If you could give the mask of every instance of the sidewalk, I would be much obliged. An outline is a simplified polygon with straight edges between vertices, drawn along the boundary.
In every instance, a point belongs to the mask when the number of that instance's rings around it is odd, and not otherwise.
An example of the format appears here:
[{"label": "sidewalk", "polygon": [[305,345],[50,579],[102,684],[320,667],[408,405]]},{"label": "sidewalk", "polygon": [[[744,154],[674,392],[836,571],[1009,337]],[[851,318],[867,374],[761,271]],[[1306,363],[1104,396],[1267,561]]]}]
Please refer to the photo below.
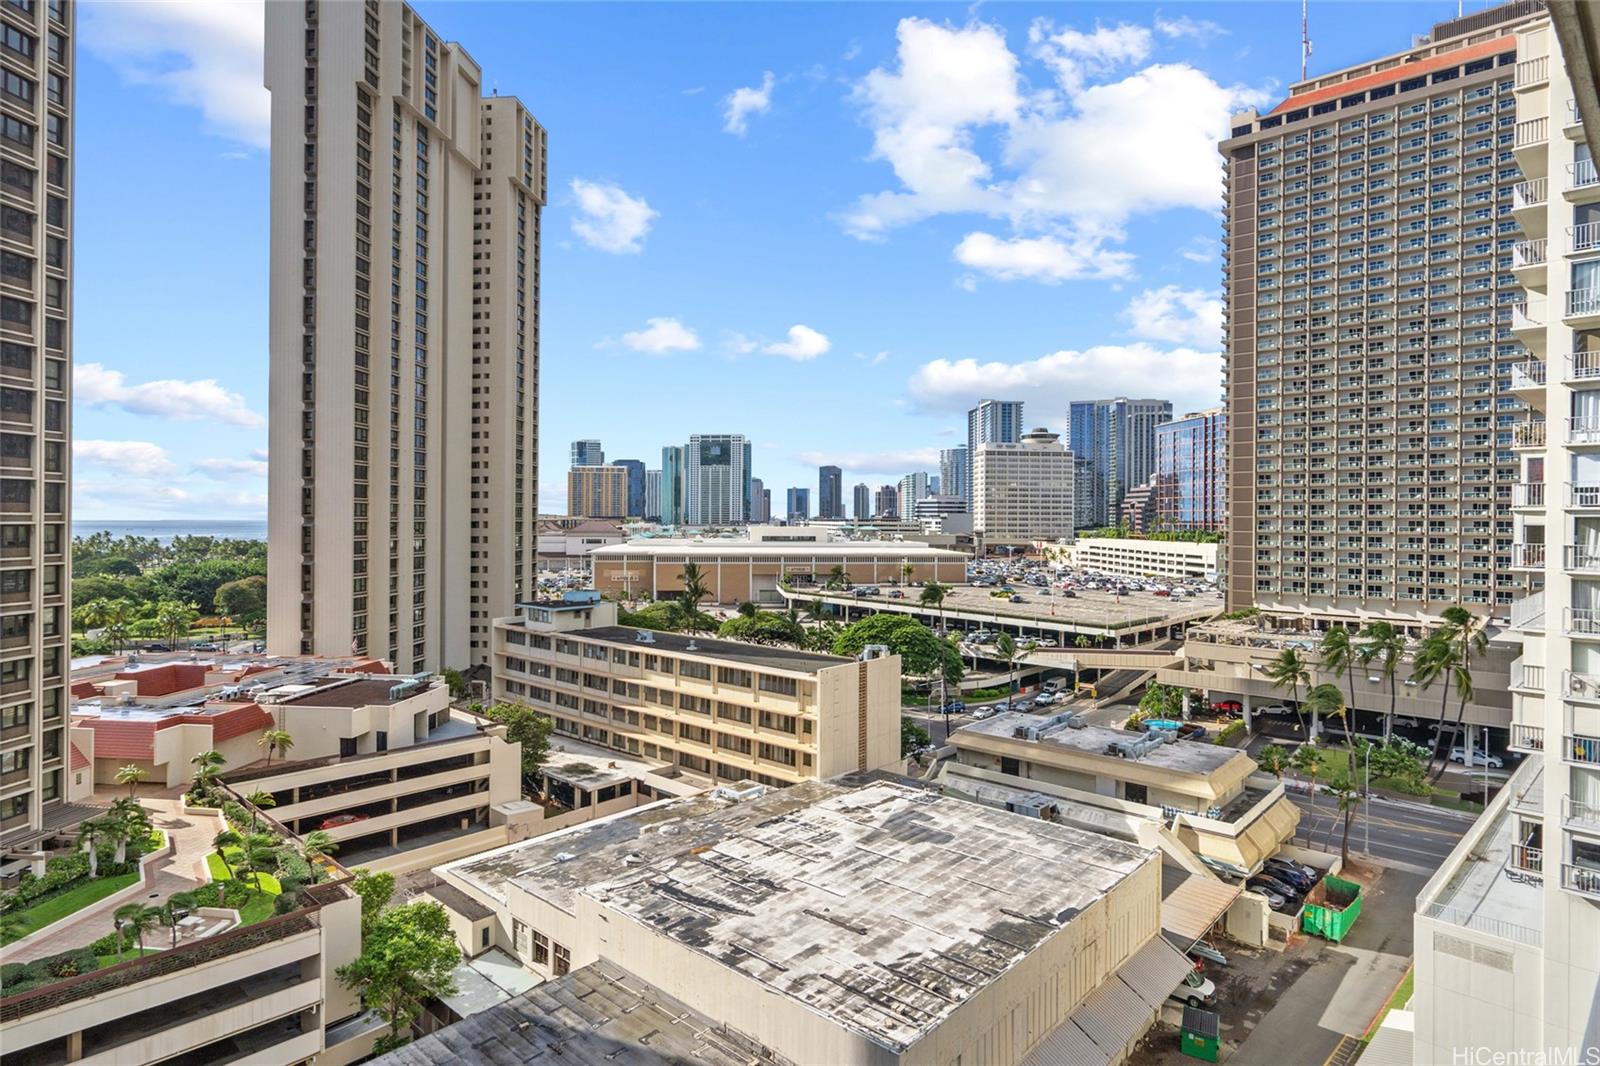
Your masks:
[{"label": "sidewalk", "polygon": [[118,907],[134,901],[157,904],[176,892],[192,890],[210,879],[205,868],[205,856],[211,849],[211,841],[223,827],[221,816],[183,816],[180,798],[141,798],[142,805],[150,812],[154,826],[166,832],[175,846],[173,854],[154,861],[145,867],[144,893],[131,897],[117,895],[99,902],[45,928],[31,937],[0,950],[0,962],[25,962],[85,946],[114,931],[112,915]]}]

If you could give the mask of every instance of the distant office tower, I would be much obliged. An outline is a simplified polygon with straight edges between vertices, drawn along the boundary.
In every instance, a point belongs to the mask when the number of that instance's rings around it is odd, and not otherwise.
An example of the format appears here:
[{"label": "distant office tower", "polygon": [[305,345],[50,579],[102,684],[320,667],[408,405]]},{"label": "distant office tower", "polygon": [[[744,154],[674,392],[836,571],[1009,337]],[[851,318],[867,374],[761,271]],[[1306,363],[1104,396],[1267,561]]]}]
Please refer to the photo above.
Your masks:
[{"label": "distant office tower", "polygon": [[[74,86],[76,3],[10,3],[0,5],[5,39],[0,45],[5,121],[0,187],[5,196],[0,231],[5,243],[0,322],[0,546],[0,702],[5,706],[0,739],[0,839],[9,845],[36,838],[51,812],[60,810],[71,786],[68,754],[71,584],[72,283]],[[38,850],[32,845],[16,850],[21,855]],[[72,794],[93,792],[92,783]]]},{"label": "distant office tower", "polygon": [[748,519],[749,524],[763,524],[770,521],[770,493],[765,488],[761,479],[752,478],[750,491],[751,507]]},{"label": "distant office tower", "polygon": [[645,505],[645,467],[642,461],[631,459],[613,460],[610,465],[624,469],[628,472],[627,485],[627,515],[633,517],[643,517]]},{"label": "distant office tower", "polygon": [[1093,461],[1088,458],[1074,454],[1074,518],[1075,532],[1105,525],[1104,516],[1104,483],[1097,473]]},{"label": "distant office tower", "polygon": [[1513,331],[1512,302],[1524,298],[1510,249],[1518,230],[1509,213],[1521,171],[1514,153],[1512,69],[1500,68],[1493,37],[1475,38],[1508,12],[1533,13],[1543,5],[1525,4],[1474,12],[1453,48],[1464,53],[1434,64],[1438,41],[1360,66],[1360,80],[1345,84],[1345,72],[1305,83],[1268,114],[1238,114],[1221,149],[1225,162],[1225,376],[1228,494],[1225,564],[1227,607],[1357,616],[1428,617],[1459,603],[1505,612],[1526,578],[1513,572],[1513,526],[1505,490],[1518,476],[1511,428],[1520,405],[1511,388],[1510,365],[1525,354]]},{"label": "distant office tower", "polygon": [[743,524],[746,520],[750,488],[750,446],[745,436],[737,434],[698,434],[691,436],[685,452],[685,522],[692,525],[714,526]]},{"label": "distant office tower", "polygon": [[916,472],[905,475],[900,481],[897,490],[897,501],[901,515],[910,516],[916,501],[929,495],[928,475],[924,472]]},{"label": "distant office tower", "polygon": [[622,518],[628,516],[628,470],[616,465],[573,467],[568,474],[568,515],[598,518]]},{"label": "distant office tower", "polygon": [[537,419],[540,217],[546,194],[545,131],[513,96],[482,97],[483,73],[460,45],[444,41],[401,2],[267,4],[264,67],[271,98],[269,589],[268,640],[273,653],[364,654],[391,660],[399,674],[488,662],[490,622],[536,589]]},{"label": "distant office tower", "polygon": [[605,465],[604,451],[600,440],[589,439],[574,441],[571,446],[571,467]]},{"label": "distant office tower", "polygon": [[981,443],[974,456],[973,507],[973,530],[990,543],[1047,540],[1073,536],[1073,454],[1059,443],[1059,435],[1040,428],[1027,432],[1019,443]]},{"label": "distant office tower", "polygon": [[685,450],[683,446],[667,446],[662,448],[662,462],[660,496],[661,521],[670,525],[685,524]]},{"label": "distant office tower", "polygon": [[809,489],[796,487],[787,490],[786,517],[790,523],[805,522],[810,518],[810,502]]},{"label": "distant office tower", "polygon": [[952,515],[961,515],[969,513],[969,505],[965,499],[955,496],[935,494],[923,498],[917,501],[909,517],[920,518],[941,518]]},{"label": "distant office tower", "polygon": [[940,455],[939,491],[941,495],[959,497],[970,500],[970,492],[968,486],[969,458],[968,450],[965,445],[941,450]]},{"label": "distant office tower", "polygon": [[1155,531],[1157,523],[1157,485],[1154,480],[1131,488],[1125,493],[1117,524],[1135,534],[1142,535]]},{"label": "distant office tower", "polygon": [[662,471],[658,469],[647,469],[645,473],[645,493],[644,516],[647,520],[658,522],[662,520],[661,515],[661,493]]},{"label": "distant office tower", "polygon": [[846,518],[842,493],[842,470],[837,466],[825,465],[819,467],[818,517],[827,520],[834,520]]},{"label": "distant office tower", "polygon": [[1158,427],[1155,436],[1156,460],[1153,484],[1154,525],[1161,530],[1189,530],[1221,532],[1224,528],[1226,499],[1224,465],[1226,415],[1221,407],[1183,416]]},{"label": "distant office tower", "polygon": [[941,479],[939,474],[929,474],[927,479],[928,491],[930,495],[939,495],[941,492]]},{"label": "distant office tower", "polygon": [[1104,498],[1103,508],[1098,503],[1091,516],[1094,524],[1111,524],[1119,513],[1123,497],[1128,490],[1149,480],[1154,473],[1155,427],[1172,419],[1172,405],[1169,401],[1150,399],[1132,400],[1120,397],[1115,399],[1071,402],[1069,413],[1069,446],[1074,455],[1091,461]]},{"label": "distant office tower", "polygon": [[1006,401],[985,399],[967,413],[966,473],[964,481],[968,500],[972,500],[973,464],[977,447],[983,443],[1013,443],[1020,440],[1024,430],[1022,401]]},{"label": "distant office tower", "polygon": [[875,517],[886,519],[893,519],[899,516],[897,487],[891,485],[883,485],[875,493],[874,507]]},{"label": "distant office tower", "polygon": [[871,488],[865,483],[858,483],[853,489],[853,500],[852,517],[858,520],[869,519],[872,514]]}]

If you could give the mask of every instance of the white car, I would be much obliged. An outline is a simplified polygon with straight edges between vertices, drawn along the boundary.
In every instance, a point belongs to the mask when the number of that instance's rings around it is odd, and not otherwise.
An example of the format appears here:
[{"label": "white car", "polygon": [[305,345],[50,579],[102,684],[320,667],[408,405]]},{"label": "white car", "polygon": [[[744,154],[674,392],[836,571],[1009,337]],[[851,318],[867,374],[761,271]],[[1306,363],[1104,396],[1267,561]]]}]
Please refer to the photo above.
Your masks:
[{"label": "white car", "polygon": [[1214,983],[1191,970],[1185,977],[1183,982],[1170,994],[1170,998],[1183,1002],[1192,1007],[1201,1007],[1214,1002],[1216,990]]},{"label": "white car", "polygon": [[1258,715],[1279,716],[1287,716],[1293,714],[1293,711],[1285,705],[1275,704],[1254,708],[1253,713]]},{"label": "white car", "polygon": [[1048,691],[1044,691],[1034,698],[1034,706],[1047,706],[1052,705],[1057,702],[1059,697],[1055,693]]},{"label": "white car", "polygon": [[[1471,766],[1499,769],[1503,767],[1503,760],[1498,756],[1481,751],[1473,750]],[[1465,748],[1459,746],[1452,749],[1449,758],[1450,762],[1467,764],[1467,753]]]}]

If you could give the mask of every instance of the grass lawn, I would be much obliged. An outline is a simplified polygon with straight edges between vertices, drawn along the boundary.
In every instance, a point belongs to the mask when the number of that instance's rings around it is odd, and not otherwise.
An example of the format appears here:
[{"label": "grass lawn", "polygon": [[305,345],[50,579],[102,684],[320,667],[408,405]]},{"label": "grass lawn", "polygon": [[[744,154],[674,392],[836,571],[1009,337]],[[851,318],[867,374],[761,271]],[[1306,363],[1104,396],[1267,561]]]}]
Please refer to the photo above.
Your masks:
[{"label": "grass lawn", "polygon": [[[98,968],[105,968],[123,962],[130,961],[139,956],[138,950],[130,947],[120,958],[115,954],[100,955],[96,956]],[[143,950],[143,955],[157,954],[158,949],[148,947]]]},{"label": "grass lawn", "polygon": [[9,943],[70,915],[136,883],[140,878],[138,871],[130,873],[87,880],[63,892],[19,912],[24,928],[19,935],[6,937],[1,943]]},{"label": "grass lawn", "polygon": [[[240,874],[241,884],[251,885],[259,878],[260,891],[252,891],[249,897],[239,910],[241,926],[259,922],[273,915],[276,897],[281,894],[281,886],[275,875],[261,873],[256,875]],[[217,853],[213,852],[207,855],[207,865],[213,881],[223,882],[230,879],[228,867]],[[229,848],[228,853],[228,862],[236,862],[239,857],[238,849]]]},{"label": "grass lawn", "polygon": [[1383,1010],[1363,1037],[1363,1043],[1369,1043],[1373,1035],[1381,1026],[1384,1019],[1390,1011],[1404,1008],[1412,998],[1414,986],[1414,969],[1408,968],[1407,972]]}]

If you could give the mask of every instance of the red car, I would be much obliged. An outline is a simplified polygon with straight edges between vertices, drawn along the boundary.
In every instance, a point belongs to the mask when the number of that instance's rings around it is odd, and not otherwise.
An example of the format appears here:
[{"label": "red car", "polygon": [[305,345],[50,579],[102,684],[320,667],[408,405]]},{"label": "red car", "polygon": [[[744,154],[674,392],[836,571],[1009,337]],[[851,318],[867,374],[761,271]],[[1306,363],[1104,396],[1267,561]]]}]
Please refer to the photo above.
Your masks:
[{"label": "red car", "polygon": [[363,814],[345,813],[332,816],[322,821],[318,827],[322,831],[356,823],[360,821],[367,820],[370,816]]},{"label": "red car", "polygon": [[1228,700],[1213,702],[1211,705],[1212,712],[1221,715],[1238,714],[1242,714],[1242,704],[1237,701]]}]

